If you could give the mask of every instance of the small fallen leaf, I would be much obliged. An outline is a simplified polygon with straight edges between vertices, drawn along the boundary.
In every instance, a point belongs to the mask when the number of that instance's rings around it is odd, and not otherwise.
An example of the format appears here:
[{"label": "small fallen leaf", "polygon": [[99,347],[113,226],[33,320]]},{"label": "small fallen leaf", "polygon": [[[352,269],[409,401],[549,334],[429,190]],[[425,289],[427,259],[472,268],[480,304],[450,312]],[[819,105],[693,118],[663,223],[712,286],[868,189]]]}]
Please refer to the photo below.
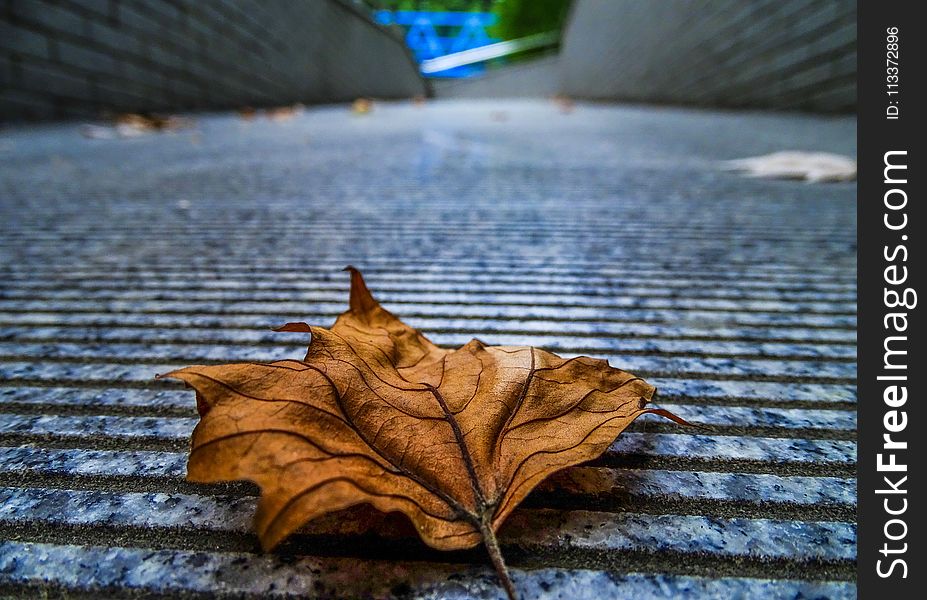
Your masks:
[{"label": "small fallen leaf", "polygon": [[182,117],[174,115],[142,114],[129,113],[116,116],[116,123],[117,129],[122,128],[127,128],[141,132],[156,131],[169,131],[183,129],[192,126],[192,121]]},{"label": "small fallen leaf", "polygon": [[269,120],[281,122],[289,120],[302,113],[304,109],[303,105],[299,104],[294,104],[294,105],[271,108],[266,110],[266,115]]},{"label": "small fallen leaf", "polygon": [[383,512],[398,511],[410,518],[424,542],[435,548],[454,551],[484,543],[509,597],[516,596],[494,533],[529,492],[555,471],[598,457],[635,418],[650,411],[685,423],[664,410],[646,408],[656,389],[636,376],[608,365],[607,361],[583,357],[567,359],[533,347],[488,346],[475,339],[455,351],[443,349],[381,307],[368,290],[359,271],[351,270],[350,308],[329,329],[291,322],[278,330],[312,334],[305,360],[184,367],[165,376],[182,380],[195,389],[200,420],[193,433],[187,478],[197,483],[245,479],[257,482],[262,491],[254,525],[264,548],[269,550],[305,523],[327,513],[366,502]]},{"label": "small fallen leaf", "polygon": [[111,126],[85,125],[80,128],[81,134],[85,137],[92,139],[134,138],[156,132],[173,131],[192,127],[194,123],[191,119],[173,115],[125,113],[116,115]]},{"label": "small fallen leaf", "polygon": [[357,98],[352,104],[352,112],[356,114],[366,114],[372,111],[373,107],[373,101],[367,98]]},{"label": "small fallen leaf", "polygon": [[725,165],[729,170],[741,171],[751,177],[777,178],[806,180],[810,182],[824,182],[853,181],[856,177],[857,165],[854,159],[840,155],[828,153],[793,151],[782,151],[766,155],[736,160],[726,161]]},{"label": "small fallen leaf", "polygon": [[569,114],[573,112],[575,108],[575,101],[568,96],[557,94],[552,97],[553,102],[558,106],[560,112],[564,114]]}]

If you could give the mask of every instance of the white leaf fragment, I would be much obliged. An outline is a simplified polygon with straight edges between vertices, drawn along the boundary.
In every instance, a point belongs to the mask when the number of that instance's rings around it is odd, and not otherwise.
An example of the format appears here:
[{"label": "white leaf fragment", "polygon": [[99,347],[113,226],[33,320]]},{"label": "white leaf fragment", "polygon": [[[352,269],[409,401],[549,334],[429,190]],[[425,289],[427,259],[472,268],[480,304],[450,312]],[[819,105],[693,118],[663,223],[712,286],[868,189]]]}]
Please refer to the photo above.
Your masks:
[{"label": "white leaf fragment", "polygon": [[735,160],[725,161],[725,167],[731,170],[740,171],[748,176],[757,177],[805,180],[809,182],[827,182],[852,181],[856,179],[857,164],[855,160],[846,156],[828,153],[796,151],[781,151],[765,155]]}]

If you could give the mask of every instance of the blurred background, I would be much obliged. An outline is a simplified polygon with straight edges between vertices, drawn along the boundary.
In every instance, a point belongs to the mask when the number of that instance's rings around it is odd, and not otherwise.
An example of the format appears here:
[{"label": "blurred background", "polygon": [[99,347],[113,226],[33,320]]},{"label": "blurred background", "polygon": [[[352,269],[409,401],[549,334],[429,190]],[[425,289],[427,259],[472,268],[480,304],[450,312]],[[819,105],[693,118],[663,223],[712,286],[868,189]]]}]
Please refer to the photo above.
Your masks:
[{"label": "blurred background", "polygon": [[655,3],[626,0],[348,0],[309,2],[226,0],[221,2],[109,0],[4,0],[0,20],[0,118],[7,120],[94,116],[104,112],[180,111],[343,101],[358,98],[562,96],[585,99],[842,112],[855,110],[855,1],[759,0],[667,0]]},{"label": "blurred background", "polygon": [[361,269],[378,301],[442,347],[456,348],[472,339],[606,359],[657,386],[657,404],[702,427],[685,428],[652,415],[642,416],[593,462],[566,469],[533,491],[498,534],[523,599],[856,598],[856,2],[841,0],[0,0],[0,595],[33,598],[383,598],[502,599],[501,589],[482,549],[445,553],[426,547],[403,516],[358,507],[311,522],[273,553],[262,553],[250,525],[258,490],[247,484],[207,485],[185,481],[190,435],[198,420],[192,391],[153,376],[187,365],[302,358],[309,336],[270,331],[286,321],[328,326],[348,305],[347,264]]}]

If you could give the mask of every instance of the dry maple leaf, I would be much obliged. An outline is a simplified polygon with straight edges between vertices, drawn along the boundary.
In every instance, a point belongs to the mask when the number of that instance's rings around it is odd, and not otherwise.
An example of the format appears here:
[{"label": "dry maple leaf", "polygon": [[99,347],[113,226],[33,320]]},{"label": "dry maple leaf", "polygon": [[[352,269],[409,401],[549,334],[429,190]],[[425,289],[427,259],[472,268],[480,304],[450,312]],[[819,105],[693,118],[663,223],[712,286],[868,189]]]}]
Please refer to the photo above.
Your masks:
[{"label": "dry maple leaf", "polygon": [[200,483],[245,479],[254,481],[263,490],[254,523],[263,547],[268,550],[316,516],[366,502],[383,511],[400,511],[411,519],[422,539],[433,548],[448,550],[470,548],[483,541],[510,598],[515,593],[494,535],[504,520],[535,486],[555,471],[598,457],[637,416],[649,412],[675,418],[665,411],[644,408],[656,389],[641,379],[608,365],[607,361],[581,357],[567,360],[537,348],[488,346],[475,339],[456,350],[443,350],[380,306],[370,294],[358,270],[351,270],[350,308],[328,329],[291,322],[278,330],[312,333],[305,360],[187,367],[167,374],[195,387],[201,419],[193,434],[187,479]]}]

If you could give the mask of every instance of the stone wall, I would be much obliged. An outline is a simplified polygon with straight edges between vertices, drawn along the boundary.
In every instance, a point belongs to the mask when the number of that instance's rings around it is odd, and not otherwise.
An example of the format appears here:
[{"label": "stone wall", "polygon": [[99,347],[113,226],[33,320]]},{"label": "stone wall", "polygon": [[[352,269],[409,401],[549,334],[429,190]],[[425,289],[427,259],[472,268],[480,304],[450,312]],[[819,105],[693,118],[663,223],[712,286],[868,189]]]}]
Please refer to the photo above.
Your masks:
[{"label": "stone wall", "polygon": [[562,46],[561,72],[563,92],[574,97],[611,100],[847,112],[856,110],[856,2],[852,0],[667,0],[646,3],[635,0],[576,0]]},{"label": "stone wall", "polygon": [[402,41],[369,20],[365,12],[346,0],[291,2],[284,0],[228,0],[201,2],[194,0],[0,0],[0,119],[36,119],[99,115],[103,111],[164,111],[342,101],[362,96],[407,97],[425,93],[425,85]]}]

